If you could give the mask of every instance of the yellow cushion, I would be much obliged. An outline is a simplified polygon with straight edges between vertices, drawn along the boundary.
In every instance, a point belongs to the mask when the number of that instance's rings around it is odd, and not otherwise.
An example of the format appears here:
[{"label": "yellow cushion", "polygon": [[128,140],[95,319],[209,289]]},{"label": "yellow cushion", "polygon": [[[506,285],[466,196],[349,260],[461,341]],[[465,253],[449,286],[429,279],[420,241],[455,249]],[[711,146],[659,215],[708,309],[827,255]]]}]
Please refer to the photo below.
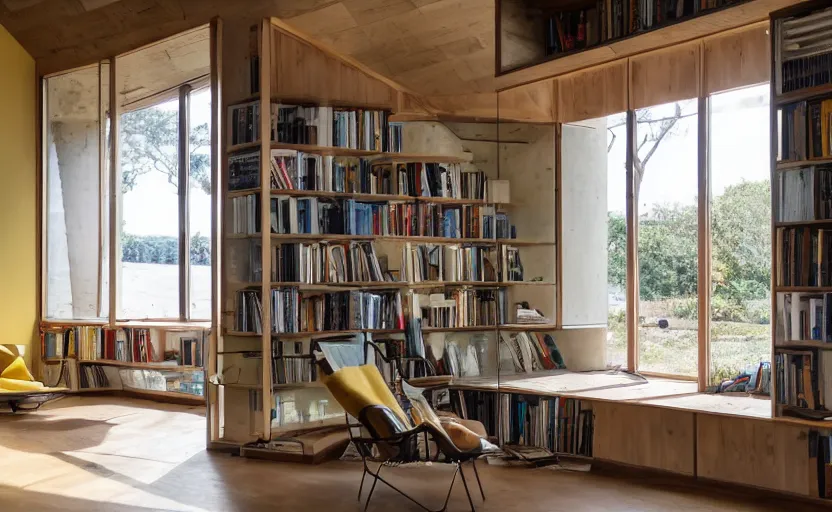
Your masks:
[{"label": "yellow cushion", "polygon": [[406,415],[393,395],[375,365],[356,366],[344,367],[336,371],[331,375],[323,375],[321,380],[339,404],[353,417],[358,418],[361,410],[368,406],[375,405],[383,405],[389,408],[406,425],[410,426],[411,424]]},{"label": "yellow cushion", "polygon": [[12,391],[35,391],[43,389],[44,385],[40,382],[35,382],[23,380],[4,378],[0,377],[0,389]]},{"label": "yellow cushion", "polygon": [[0,344],[0,373],[15,360],[19,357],[8,348]]},{"label": "yellow cushion", "polygon": [[21,357],[18,357],[1,372],[0,373],[0,377],[8,379],[27,381],[34,381],[33,377],[27,368],[24,361]]}]

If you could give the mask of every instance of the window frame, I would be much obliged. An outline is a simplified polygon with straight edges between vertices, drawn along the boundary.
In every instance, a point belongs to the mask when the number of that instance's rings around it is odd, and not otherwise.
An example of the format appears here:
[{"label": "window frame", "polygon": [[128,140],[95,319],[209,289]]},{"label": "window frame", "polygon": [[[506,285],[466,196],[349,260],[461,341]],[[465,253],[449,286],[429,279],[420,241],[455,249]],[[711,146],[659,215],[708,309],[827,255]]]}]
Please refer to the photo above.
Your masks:
[{"label": "window frame", "polygon": [[[44,324],[102,324],[115,325],[133,322],[149,322],[203,323],[210,322],[212,318],[194,318],[191,311],[190,212],[190,117],[191,95],[212,89],[209,83],[194,86],[194,81],[183,82],[169,91],[176,94],[157,98],[141,108],[156,105],[174,97],[178,98],[177,190],[178,212],[178,313],[177,317],[155,318],[146,317],[128,318],[119,316],[122,285],[118,266],[122,263],[120,222],[120,186],[121,181],[119,124],[122,110],[117,103],[116,80],[117,58],[113,57],[94,64],[41,77],[41,136],[40,151],[42,166],[40,198],[41,244],[40,265],[41,283],[40,318]],[[99,202],[98,235],[99,245],[97,266],[99,270],[97,306],[98,316],[94,318],[50,317],[48,309],[49,276],[48,249],[49,234],[48,205],[49,186],[47,168],[49,164],[48,83],[51,78],[76,71],[94,67],[98,67],[99,79],[98,115],[99,123]],[[212,202],[212,217],[216,215]],[[212,182],[217,177],[211,172]],[[216,156],[210,151],[211,159]],[[105,246],[109,237],[109,247]]]},{"label": "window frame", "polygon": [[[626,299],[627,369],[649,376],[664,377],[686,380],[697,380],[700,391],[705,391],[710,384],[711,374],[711,304],[712,238],[711,227],[712,215],[710,142],[711,138],[711,97],[729,91],[714,91],[693,99],[698,100],[697,181],[697,229],[698,233],[697,248],[697,300],[698,307],[697,360],[697,376],[663,374],[639,370],[639,309],[638,202],[635,196],[635,179],[633,168],[637,141],[636,132],[636,109],[628,109],[626,113],[627,156],[626,163],[626,238],[627,242],[626,259],[627,276]],[[743,89],[767,85],[771,82],[759,82],[731,89]]]}]

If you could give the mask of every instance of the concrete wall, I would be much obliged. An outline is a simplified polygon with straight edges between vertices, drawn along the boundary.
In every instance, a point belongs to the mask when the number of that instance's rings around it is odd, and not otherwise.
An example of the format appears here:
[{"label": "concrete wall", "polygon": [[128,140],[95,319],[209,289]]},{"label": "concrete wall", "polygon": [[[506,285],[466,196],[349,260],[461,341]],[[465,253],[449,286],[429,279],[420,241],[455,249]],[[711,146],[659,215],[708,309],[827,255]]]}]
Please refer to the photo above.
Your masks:
[{"label": "concrete wall", "polygon": [[0,61],[2,68],[0,75],[0,242],[0,335],[0,343],[26,346],[25,360],[31,366],[32,352],[37,335],[37,285],[38,281],[37,230],[36,105],[36,73],[34,60],[4,28],[0,26]]}]

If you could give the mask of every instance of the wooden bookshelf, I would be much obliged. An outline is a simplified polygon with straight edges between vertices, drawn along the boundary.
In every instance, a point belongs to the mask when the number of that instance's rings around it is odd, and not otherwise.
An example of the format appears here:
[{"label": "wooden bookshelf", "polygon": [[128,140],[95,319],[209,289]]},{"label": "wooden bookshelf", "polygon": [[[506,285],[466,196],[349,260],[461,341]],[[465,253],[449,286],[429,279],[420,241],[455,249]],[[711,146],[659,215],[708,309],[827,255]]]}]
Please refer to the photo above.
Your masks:
[{"label": "wooden bookshelf", "polygon": [[[793,139],[792,144],[810,149],[811,113],[806,112],[807,128],[784,133],[781,141],[780,124],[792,122],[780,108],[786,105],[826,95],[832,95],[832,83],[795,89],[781,94],[776,92],[799,86],[808,71],[819,76],[832,70],[820,67],[829,63],[799,54],[793,41],[811,38],[820,53],[832,53],[832,39],[803,15],[827,10],[825,16],[832,17],[832,9],[828,2],[810,2],[771,14],[770,31],[773,57],[771,61],[772,97],[770,111],[771,129],[772,237],[772,274],[779,283],[785,267],[794,270],[799,252],[797,236],[779,236],[782,228],[823,227],[832,225],[831,219],[777,222],[787,212],[789,218],[794,218],[794,211],[806,210],[805,201],[814,200],[816,205],[804,216],[819,215],[820,192],[817,187],[820,180],[793,180],[784,172],[819,164],[832,163],[832,157],[797,160],[776,161],[778,147],[787,145],[786,137]],[[771,408],[775,421],[815,429],[828,429],[832,422],[815,416],[824,414],[822,410],[832,407],[832,398],[828,397],[832,375],[827,375],[832,345],[818,340],[800,340],[804,332],[825,331],[826,320],[825,294],[832,293],[832,286],[793,286],[775,285],[773,289],[771,311],[772,324],[771,355]],[[830,455],[820,453],[806,476],[814,497],[823,497],[823,489],[818,495],[818,485],[823,477],[817,471],[832,461],[821,459]],[[803,283],[808,279],[823,283],[821,271],[831,255],[823,254],[823,260],[803,268],[798,282]],[[809,435],[803,445],[809,453],[820,452],[815,436]],[[802,243],[820,245],[811,230],[806,230]],[[786,22],[796,17],[803,19],[798,33]],[[789,69],[804,70],[802,75]]]},{"label": "wooden bookshelf", "polygon": [[[220,199],[222,203],[224,235],[221,239],[223,297],[217,298],[222,305],[220,339],[215,353],[216,365],[208,374],[220,373],[224,368],[245,368],[249,373],[241,382],[262,382],[260,386],[209,385],[210,390],[223,398],[214,402],[210,409],[224,418],[223,435],[212,435],[212,441],[243,444],[281,434],[287,426],[273,427],[269,412],[283,395],[299,391],[327,396],[320,383],[273,385],[272,351],[274,343],[288,342],[281,349],[308,354],[311,340],[327,337],[371,334],[376,339],[404,340],[405,329],[355,329],[271,334],[272,290],[291,287],[308,296],[321,292],[394,290],[400,294],[405,325],[422,312],[413,310],[416,297],[443,292],[449,298],[455,289],[465,289],[464,296],[479,300],[480,292],[502,298],[508,322],[515,321],[513,303],[528,302],[553,320],[545,325],[497,325],[454,327],[427,327],[423,320],[422,333],[431,336],[456,335],[455,341],[465,344],[467,339],[481,339],[481,332],[494,344],[498,331],[551,331],[557,328],[556,287],[556,214],[555,131],[553,126],[530,126],[526,140],[505,150],[507,159],[523,159],[523,171],[515,173],[506,164],[501,172],[499,137],[483,141],[466,139],[451,126],[435,121],[397,121],[395,129],[401,131],[401,152],[352,150],[327,146],[325,139],[318,138],[322,146],[270,142],[270,120],[261,118],[259,132],[268,139],[230,146],[226,144]],[[459,238],[428,236],[317,234],[230,233],[235,221],[231,200],[255,194],[263,206],[274,196],[345,199],[370,202],[413,202],[420,210],[423,205],[490,207],[486,212],[493,220],[491,238]],[[285,105],[328,106],[337,96],[340,109],[378,109],[385,104],[371,93],[377,82],[359,90],[345,83],[330,83],[337,91],[310,90],[310,83],[293,85],[287,66],[303,74],[318,50],[286,35],[280,27],[266,20],[259,25],[259,94],[253,97],[247,75],[240,75],[239,70],[224,75],[225,103],[219,111],[250,101],[260,102],[260,112],[267,112],[274,98],[304,98]],[[279,244],[319,242],[371,242],[386,271],[403,281],[372,281],[302,284],[283,279],[271,281],[272,274],[272,249]],[[314,154],[365,158],[373,166],[393,166],[391,194],[271,189],[271,152],[276,149],[299,151]],[[401,194],[395,164],[435,163],[453,165],[462,172],[478,172],[460,187],[483,183],[482,179],[508,181],[513,195],[505,205],[483,198],[413,196]],[[406,244],[463,245],[482,247],[495,277],[490,281],[409,281],[411,252],[405,252]],[[228,158],[234,151],[260,150],[259,184],[250,179],[245,190],[229,191]],[[263,331],[259,334],[237,324],[238,292],[258,291]],[[527,281],[509,281],[506,276],[509,248],[516,246],[529,272],[511,269]],[[246,63],[250,50],[246,33],[246,45],[229,43],[223,58]],[[496,239],[498,215],[505,215],[510,225],[516,225],[520,239]],[[261,208],[260,226],[271,225],[270,208]],[[339,72],[338,57],[327,60],[334,67],[315,73]],[[245,360],[250,353],[262,355],[260,367]],[[392,114],[401,106],[392,100],[383,109]],[[282,43],[295,45],[291,55],[282,55]],[[493,126],[482,124],[470,127],[490,131]],[[254,262],[255,272],[240,272]],[[248,404],[256,400],[259,408],[251,410]],[[248,246],[234,241],[256,241]],[[297,59],[308,51],[310,59]],[[408,166],[418,174],[420,167]],[[365,79],[359,70],[357,80]],[[429,308],[419,297],[421,307]]]},{"label": "wooden bookshelf", "polygon": [[[199,354],[207,361],[210,322],[185,322],[161,320],[117,321],[113,323],[70,323],[42,322],[41,327],[43,342],[41,363],[54,369],[57,364],[61,364],[64,373],[59,381],[64,381],[70,392],[128,392],[147,397],[205,402],[205,384],[198,375],[204,374],[204,366],[166,363],[162,361],[169,351],[178,353],[180,358],[186,357],[180,351],[185,349],[182,339],[196,339],[196,345],[189,346],[194,359]],[[164,371],[173,374],[193,374],[188,380],[180,381],[181,390],[156,390],[128,387],[130,381],[117,370],[132,370]],[[100,355],[109,350],[129,354],[131,350],[144,350],[154,362],[133,362],[102,358],[92,360],[93,354]],[[56,346],[60,342],[74,354],[65,358],[46,357],[46,336],[54,336]],[[141,330],[149,332],[149,343],[142,348],[130,344],[142,343],[139,339],[128,337],[124,330]],[[101,373],[86,373],[90,366],[108,368]],[[50,370],[43,375],[48,381],[54,381],[55,375]],[[103,375],[108,382],[107,386],[95,386]],[[82,371],[86,379],[95,379],[82,388]],[[169,375],[167,379],[181,379],[183,376]],[[199,388],[204,393],[196,393]]]}]

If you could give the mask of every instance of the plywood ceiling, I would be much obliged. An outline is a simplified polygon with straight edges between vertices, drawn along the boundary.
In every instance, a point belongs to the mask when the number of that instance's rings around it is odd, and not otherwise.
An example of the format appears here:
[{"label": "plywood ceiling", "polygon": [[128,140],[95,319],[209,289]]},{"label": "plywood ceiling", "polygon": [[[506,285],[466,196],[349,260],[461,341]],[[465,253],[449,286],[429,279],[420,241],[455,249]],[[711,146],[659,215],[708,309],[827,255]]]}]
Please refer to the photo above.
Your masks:
[{"label": "plywood ceiling", "polygon": [[111,55],[115,55],[209,22],[214,15],[225,18],[274,16],[412,90],[427,95],[493,91],[494,51],[494,0],[106,0],[0,0],[0,22],[36,60],[41,73],[49,73],[91,63]]}]

